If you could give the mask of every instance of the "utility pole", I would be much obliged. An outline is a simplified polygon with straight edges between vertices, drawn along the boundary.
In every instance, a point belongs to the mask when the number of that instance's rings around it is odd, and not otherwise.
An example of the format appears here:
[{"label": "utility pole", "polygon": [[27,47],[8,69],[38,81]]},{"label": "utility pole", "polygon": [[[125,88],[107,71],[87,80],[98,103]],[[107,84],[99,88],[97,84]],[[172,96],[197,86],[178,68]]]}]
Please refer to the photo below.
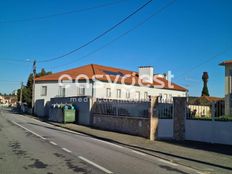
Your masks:
[{"label": "utility pole", "polygon": [[22,96],[23,86],[23,82],[21,82],[20,97],[20,107],[22,104]]},{"label": "utility pole", "polygon": [[34,113],[34,107],[35,93],[35,84],[36,70],[36,60],[34,60],[33,63],[33,78],[32,93],[32,104],[31,102],[32,106],[32,113]]}]

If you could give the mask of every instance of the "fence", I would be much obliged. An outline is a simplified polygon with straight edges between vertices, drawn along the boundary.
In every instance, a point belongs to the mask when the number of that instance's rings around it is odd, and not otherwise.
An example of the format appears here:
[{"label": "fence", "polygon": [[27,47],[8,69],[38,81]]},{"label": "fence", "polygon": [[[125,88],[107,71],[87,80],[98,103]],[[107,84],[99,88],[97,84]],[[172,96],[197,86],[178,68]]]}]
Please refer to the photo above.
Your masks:
[{"label": "fence", "polygon": [[173,138],[173,127],[174,121],[173,123],[174,109],[174,104],[172,99],[166,99],[158,98],[157,104],[156,107],[156,114],[159,119],[158,126],[158,133],[157,135],[159,139],[169,139]]},{"label": "fence", "polygon": [[[158,117],[158,138],[163,139],[171,138],[179,140],[188,140],[232,145],[232,122],[224,119],[224,103],[222,102],[211,103],[208,105],[204,105],[188,103],[186,98],[182,97],[177,97],[173,100],[164,100],[158,99],[158,100],[155,106],[155,113]],[[93,126],[98,128],[121,132],[147,137],[149,136],[150,124],[150,118],[147,117],[148,115],[149,102],[127,102],[115,100],[110,100],[98,99],[93,106]]]},{"label": "fence", "polygon": [[97,99],[96,102],[95,102],[92,110],[93,114],[104,115],[118,116],[135,117],[139,117],[148,118],[148,114],[149,102],[147,101],[126,101],[120,100],[102,99]]},{"label": "fence", "polygon": [[173,107],[174,109],[173,100],[171,99],[164,99],[158,98],[158,101],[156,107],[156,114],[158,118],[163,119],[172,119],[173,117],[174,110]]},{"label": "fence", "polygon": [[207,104],[196,104],[188,103],[186,107],[186,119],[199,120],[210,120],[214,119],[219,120],[223,118],[221,117],[224,117],[225,110],[225,106],[224,101],[219,101],[217,102],[211,102]]},{"label": "fence", "polygon": [[92,108],[93,126],[102,129],[120,132],[126,133],[134,135],[137,135],[148,138],[149,136],[150,124],[150,120],[148,117],[149,102],[147,101],[136,101],[138,102],[132,101],[115,100],[107,99],[96,99],[95,103],[94,103]]}]

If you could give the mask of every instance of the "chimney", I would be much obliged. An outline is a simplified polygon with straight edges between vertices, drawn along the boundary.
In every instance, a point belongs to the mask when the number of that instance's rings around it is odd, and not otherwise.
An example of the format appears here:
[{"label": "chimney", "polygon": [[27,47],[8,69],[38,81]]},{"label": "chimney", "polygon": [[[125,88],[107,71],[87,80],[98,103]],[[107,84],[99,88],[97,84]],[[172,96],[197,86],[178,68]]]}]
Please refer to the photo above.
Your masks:
[{"label": "chimney", "polygon": [[139,78],[143,80],[143,82],[145,82],[152,83],[153,81],[154,68],[151,66],[140,66],[139,69]]}]

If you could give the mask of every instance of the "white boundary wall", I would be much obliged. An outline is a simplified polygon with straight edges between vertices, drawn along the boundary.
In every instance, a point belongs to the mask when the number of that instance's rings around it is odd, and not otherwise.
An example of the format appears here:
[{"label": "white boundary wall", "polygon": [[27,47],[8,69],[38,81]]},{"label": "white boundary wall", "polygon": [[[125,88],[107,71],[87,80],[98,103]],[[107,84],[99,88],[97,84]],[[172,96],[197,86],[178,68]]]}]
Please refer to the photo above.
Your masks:
[{"label": "white boundary wall", "polygon": [[232,122],[228,121],[229,122],[219,121],[212,121],[192,120],[186,120],[185,125],[185,139],[188,140],[198,141],[212,143],[225,144],[232,145]]},{"label": "white boundary wall", "polygon": [[158,138],[163,139],[172,139],[173,137],[173,119],[159,119],[158,126]]}]

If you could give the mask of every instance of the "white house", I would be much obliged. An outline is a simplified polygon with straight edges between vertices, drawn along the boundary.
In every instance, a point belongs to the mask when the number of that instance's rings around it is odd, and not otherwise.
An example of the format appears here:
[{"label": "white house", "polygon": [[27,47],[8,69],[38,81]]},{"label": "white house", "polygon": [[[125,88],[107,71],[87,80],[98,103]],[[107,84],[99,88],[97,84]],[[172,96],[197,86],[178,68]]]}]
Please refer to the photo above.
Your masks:
[{"label": "white house", "polygon": [[227,60],[229,61],[225,61],[219,64],[219,65],[224,66],[225,66],[225,115],[231,115],[232,113],[232,60]]},{"label": "white house", "polygon": [[35,89],[35,103],[40,101],[44,105],[52,99],[50,98],[59,97],[90,96],[96,98],[102,98],[124,100],[146,100],[149,95],[154,96],[162,96],[163,99],[171,99],[175,96],[179,96],[183,97],[187,95],[187,89],[180,86],[169,81],[167,76],[163,75],[155,75],[153,71],[153,67],[149,66],[144,66],[139,68],[138,72],[121,69],[99,65],[94,64],[91,64],[49,75],[47,75],[42,77],[36,78]]}]

